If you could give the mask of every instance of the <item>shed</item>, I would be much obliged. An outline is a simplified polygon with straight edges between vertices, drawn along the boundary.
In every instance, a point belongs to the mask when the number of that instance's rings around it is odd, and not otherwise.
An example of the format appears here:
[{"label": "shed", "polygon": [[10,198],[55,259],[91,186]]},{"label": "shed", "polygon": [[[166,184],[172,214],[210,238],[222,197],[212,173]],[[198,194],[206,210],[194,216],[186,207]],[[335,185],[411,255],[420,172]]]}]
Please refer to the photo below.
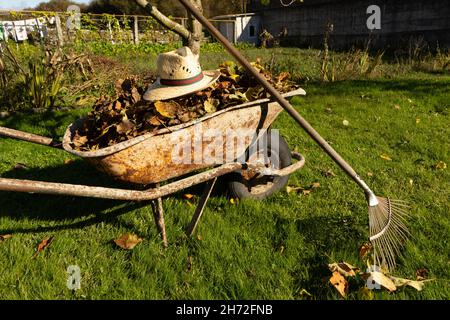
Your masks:
[{"label": "shed", "polygon": [[260,15],[255,13],[247,13],[243,14],[234,14],[218,16],[212,18],[212,21],[215,22],[218,28],[223,35],[230,41],[234,43],[241,42],[245,42],[249,43],[258,44],[259,40],[259,35],[261,32],[262,24]]}]

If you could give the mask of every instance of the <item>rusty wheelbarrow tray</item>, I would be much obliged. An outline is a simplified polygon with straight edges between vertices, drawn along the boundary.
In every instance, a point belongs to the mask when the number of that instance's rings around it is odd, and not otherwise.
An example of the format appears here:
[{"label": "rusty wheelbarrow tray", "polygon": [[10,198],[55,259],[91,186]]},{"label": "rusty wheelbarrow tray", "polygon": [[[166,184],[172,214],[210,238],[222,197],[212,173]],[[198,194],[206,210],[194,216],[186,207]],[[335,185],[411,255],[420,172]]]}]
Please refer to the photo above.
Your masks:
[{"label": "rusty wheelbarrow tray", "polygon": [[[187,232],[192,234],[218,177],[237,171],[251,172],[259,176],[285,177],[304,166],[305,160],[300,154],[292,152],[292,158],[298,161],[283,168],[272,168],[256,163],[238,161],[207,163],[203,161],[186,163],[171,161],[172,152],[180,142],[174,136],[182,137],[190,136],[194,137],[200,125],[202,130],[225,129],[233,131],[245,129],[255,132],[267,129],[282,110],[279,104],[268,99],[261,99],[255,101],[231,107],[181,125],[162,129],[100,150],[84,152],[75,150],[72,146],[72,139],[75,131],[82,123],[82,119],[76,121],[69,126],[61,143],[52,139],[7,128],[0,127],[0,136],[12,138],[61,149],[82,158],[104,173],[118,180],[141,185],[153,185],[145,190],[134,190],[23,180],[0,178],[0,190],[5,191],[61,195],[133,201],[155,200],[154,207],[156,222],[166,244],[161,198],[197,184],[208,182]],[[236,156],[243,155],[253,140],[243,144],[233,146]],[[283,94],[286,98],[306,94],[302,88]],[[230,147],[221,142],[225,153],[229,152]],[[187,174],[207,168],[211,169],[188,176]],[[159,183],[180,177],[183,177],[160,186]],[[189,156],[195,158],[195,148],[191,148]]]}]

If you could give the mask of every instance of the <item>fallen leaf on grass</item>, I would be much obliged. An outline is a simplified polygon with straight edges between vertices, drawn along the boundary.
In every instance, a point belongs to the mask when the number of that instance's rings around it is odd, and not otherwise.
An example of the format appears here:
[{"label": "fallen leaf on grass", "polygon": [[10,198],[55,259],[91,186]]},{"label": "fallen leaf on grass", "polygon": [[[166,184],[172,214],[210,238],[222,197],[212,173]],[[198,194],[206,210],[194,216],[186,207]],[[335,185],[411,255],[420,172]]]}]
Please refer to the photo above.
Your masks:
[{"label": "fallen leaf on grass", "polygon": [[423,280],[427,278],[428,276],[429,270],[426,268],[421,268],[417,270],[416,271],[416,280]]},{"label": "fallen leaf on grass", "polygon": [[437,162],[434,166],[434,168],[439,170],[443,170],[447,168],[447,164],[445,162],[441,161]]},{"label": "fallen leaf on grass", "polygon": [[408,286],[415,288],[418,291],[422,291],[424,287],[426,281],[432,281],[432,279],[426,280],[419,280],[421,281],[412,280],[390,276],[390,278],[395,286],[397,287],[401,287]]},{"label": "fallen leaf on grass", "polygon": [[341,262],[339,263],[333,263],[328,265],[329,268],[331,272],[338,272],[342,275],[346,277],[349,277],[356,276],[357,273],[359,273],[359,268],[349,264],[345,262]]},{"label": "fallen leaf on grass", "polygon": [[377,271],[373,271],[369,273],[369,276],[368,281],[371,282],[374,287],[383,287],[387,289],[387,290],[391,292],[395,291],[397,287],[391,279],[381,272]]},{"label": "fallen leaf on grass", "polygon": [[189,194],[185,194],[184,193],[183,198],[187,200],[191,200],[194,196],[195,195]]},{"label": "fallen leaf on grass", "polygon": [[143,239],[142,239],[137,236],[133,234],[126,233],[119,238],[113,241],[118,245],[118,246],[124,249],[129,250],[133,249],[136,245],[143,241]]},{"label": "fallen leaf on grass", "polygon": [[402,108],[398,105],[394,105],[394,109],[398,110]]},{"label": "fallen leaf on grass", "polygon": [[421,120],[420,118],[416,118],[416,124],[419,124]]},{"label": "fallen leaf on grass", "polygon": [[65,159],[64,162],[65,166],[66,165],[70,164],[74,162],[74,159]]},{"label": "fallen leaf on grass", "polygon": [[344,126],[348,126],[349,125],[349,121],[347,120],[343,120],[343,122],[342,122]]},{"label": "fallen leaf on grass", "polygon": [[233,203],[233,205],[237,203],[237,199],[231,198],[229,199],[231,200],[229,200],[232,205]]},{"label": "fallen leaf on grass", "polygon": [[380,155],[380,158],[387,161],[392,161],[392,160],[388,155],[384,154]]},{"label": "fallen leaf on grass", "polygon": [[373,173],[371,172],[367,172],[367,176],[372,177],[373,175]]},{"label": "fallen leaf on grass", "polygon": [[364,260],[368,253],[372,251],[373,247],[371,243],[369,242],[365,242],[359,249],[359,255],[361,260]]},{"label": "fallen leaf on grass", "polygon": [[314,296],[305,289],[302,289],[299,293],[300,296],[307,296],[312,297]]},{"label": "fallen leaf on grass", "polygon": [[348,283],[344,277],[337,271],[334,271],[330,279],[329,278],[330,283],[334,286],[341,295],[343,297],[345,297],[348,291]]},{"label": "fallen leaf on grass", "polygon": [[323,171],[323,175],[327,177],[334,177],[337,175],[330,169],[326,171]]},{"label": "fallen leaf on grass", "polygon": [[17,170],[23,170],[28,169],[27,165],[26,165],[22,163],[17,163],[16,165],[15,163],[14,169]]},{"label": "fallen leaf on grass", "polygon": [[8,239],[12,238],[12,235],[10,234],[6,234],[4,235],[0,235],[0,242],[1,242]]},{"label": "fallen leaf on grass", "polygon": [[187,263],[187,270],[188,272],[192,271],[193,260],[192,256],[188,256]]},{"label": "fallen leaf on grass", "polygon": [[42,240],[39,244],[33,257],[34,258],[42,251],[49,246],[52,242],[54,238],[54,236],[50,236]]},{"label": "fallen leaf on grass", "polygon": [[319,182],[315,182],[310,185],[310,186],[305,188],[305,187],[286,186],[286,191],[288,194],[294,192],[298,193],[302,193],[303,195],[308,196],[313,190],[318,188],[320,187],[320,183]]}]

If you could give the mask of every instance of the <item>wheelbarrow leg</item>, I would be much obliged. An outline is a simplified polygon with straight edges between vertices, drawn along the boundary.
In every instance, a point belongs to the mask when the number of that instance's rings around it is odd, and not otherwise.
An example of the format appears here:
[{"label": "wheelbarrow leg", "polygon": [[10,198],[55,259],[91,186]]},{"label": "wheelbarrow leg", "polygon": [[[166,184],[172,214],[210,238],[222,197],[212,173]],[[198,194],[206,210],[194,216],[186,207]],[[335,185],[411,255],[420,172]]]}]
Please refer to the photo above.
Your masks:
[{"label": "wheelbarrow leg", "polygon": [[[165,224],[164,216],[164,212],[162,202],[162,198],[157,198],[159,199],[153,200],[151,201],[154,217],[158,232],[160,233],[163,243],[164,248],[168,248],[168,243]],[[159,187],[159,185],[156,186]]]},{"label": "wheelbarrow leg", "polygon": [[196,208],[195,212],[189,225],[186,232],[188,236],[192,236],[195,231],[196,228],[203,213],[204,209],[213,189],[215,184],[217,180],[217,176],[211,180],[207,182],[204,190],[200,200]]}]

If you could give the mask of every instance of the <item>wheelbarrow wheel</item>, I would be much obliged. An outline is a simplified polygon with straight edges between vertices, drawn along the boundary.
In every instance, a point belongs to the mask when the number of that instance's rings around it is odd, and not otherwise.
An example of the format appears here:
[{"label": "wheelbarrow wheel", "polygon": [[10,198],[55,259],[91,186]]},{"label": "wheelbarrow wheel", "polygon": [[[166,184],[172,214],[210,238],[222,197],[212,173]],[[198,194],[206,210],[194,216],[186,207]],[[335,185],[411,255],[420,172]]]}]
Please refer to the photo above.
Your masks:
[{"label": "wheelbarrow wheel", "polygon": [[[289,176],[280,177],[270,176],[259,176],[249,170],[244,170],[230,174],[228,178],[228,188],[231,198],[262,200],[272,195],[286,186]],[[283,137],[278,134],[278,131],[272,131],[268,130],[267,134],[262,137],[263,141],[261,145],[261,150],[255,151],[251,153],[247,149],[246,161],[252,163],[255,161],[262,163],[268,168],[281,169],[291,165],[292,161],[291,156],[291,150]]]}]

